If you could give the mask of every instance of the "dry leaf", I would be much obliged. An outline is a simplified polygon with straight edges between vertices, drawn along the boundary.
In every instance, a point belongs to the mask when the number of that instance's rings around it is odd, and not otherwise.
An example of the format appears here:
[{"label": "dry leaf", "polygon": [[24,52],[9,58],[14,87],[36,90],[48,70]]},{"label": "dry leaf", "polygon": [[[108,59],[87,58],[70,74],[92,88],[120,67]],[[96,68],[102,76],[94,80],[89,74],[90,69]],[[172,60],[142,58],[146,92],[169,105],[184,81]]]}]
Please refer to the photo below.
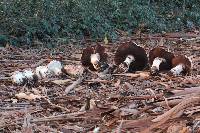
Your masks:
[{"label": "dry leaf", "polygon": [[19,101],[17,99],[13,98],[11,98],[12,103],[17,103]]},{"label": "dry leaf", "polygon": [[21,93],[16,94],[14,95],[19,99],[24,99],[31,100],[40,99],[43,97],[39,95],[35,95],[31,93],[32,94]]},{"label": "dry leaf", "polygon": [[95,100],[91,99],[90,98],[88,103],[88,99],[86,102],[81,108],[79,111],[83,111],[90,110],[94,109],[95,105],[96,107]]},{"label": "dry leaf", "polygon": [[82,75],[82,74],[84,70],[84,68],[80,65],[65,65],[64,70],[66,73],[72,76],[77,76]]},{"label": "dry leaf", "polygon": [[148,72],[143,72],[139,73],[141,78],[145,79],[149,77],[150,75],[150,73]]},{"label": "dry leaf", "polygon": [[189,133],[189,129],[187,128],[185,124],[181,123],[173,123],[173,125],[172,125],[168,128],[167,133]]},{"label": "dry leaf", "polygon": [[107,36],[108,35],[105,35],[104,39],[104,43],[106,46],[109,42]]},{"label": "dry leaf", "polygon": [[114,85],[115,87],[119,87],[121,82],[121,80],[119,78],[116,83]]},{"label": "dry leaf", "polygon": [[71,82],[71,80],[70,79],[67,79],[63,80],[56,80],[50,81],[58,85],[64,85]]},{"label": "dry leaf", "polygon": [[31,94],[27,96],[29,97],[28,100],[30,100],[40,99],[42,97],[40,95],[36,95],[31,93]]},{"label": "dry leaf", "polygon": [[33,93],[37,95],[40,95],[41,93],[42,92],[35,88],[32,88]]},{"label": "dry leaf", "polygon": [[73,58],[80,59],[81,59],[82,54],[74,54],[70,56]]},{"label": "dry leaf", "polygon": [[158,45],[160,46],[164,46],[164,43],[165,41],[163,37],[160,39],[160,41]]},{"label": "dry leaf", "polygon": [[27,94],[23,93],[19,93],[14,95],[16,96],[16,97],[20,99],[25,98],[23,97],[27,97]]},{"label": "dry leaf", "polygon": [[62,127],[62,132],[67,132],[65,133],[72,131],[72,130],[76,132],[83,132],[84,130],[84,128],[82,127],[80,127],[76,125],[72,126],[68,125],[66,125]]},{"label": "dry leaf", "polygon": [[32,127],[30,122],[31,120],[31,115],[28,113],[27,113],[24,119],[24,122],[22,128],[23,126],[22,132],[25,133],[33,133]]}]

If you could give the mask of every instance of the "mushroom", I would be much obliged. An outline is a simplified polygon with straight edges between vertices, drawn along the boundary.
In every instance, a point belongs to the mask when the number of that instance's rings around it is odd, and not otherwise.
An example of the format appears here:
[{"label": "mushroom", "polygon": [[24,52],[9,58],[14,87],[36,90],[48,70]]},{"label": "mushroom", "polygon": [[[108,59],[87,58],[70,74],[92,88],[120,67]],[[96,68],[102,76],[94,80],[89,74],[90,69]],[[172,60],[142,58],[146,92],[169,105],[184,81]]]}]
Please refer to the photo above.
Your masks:
[{"label": "mushroom", "polygon": [[118,71],[121,72],[125,73],[126,72],[131,72],[143,70],[147,65],[148,64],[148,60],[147,55],[144,49],[145,48],[143,48],[135,43],[136,42],[128,41],[130,42],[125,42],[121,45],[118,48],[115,54],[114,60],[116,65],[118,66]]}]

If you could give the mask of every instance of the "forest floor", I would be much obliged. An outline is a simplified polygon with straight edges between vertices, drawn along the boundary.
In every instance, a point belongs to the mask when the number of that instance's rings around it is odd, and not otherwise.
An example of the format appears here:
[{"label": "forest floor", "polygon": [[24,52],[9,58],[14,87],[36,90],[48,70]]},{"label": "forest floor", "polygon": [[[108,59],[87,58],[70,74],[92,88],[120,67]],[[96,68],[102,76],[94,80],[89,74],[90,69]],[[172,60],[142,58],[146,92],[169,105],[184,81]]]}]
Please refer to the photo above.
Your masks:
[{"label": "forest floor", "polygon": [[[69,64],[81,65],[80,60],[82,49],[87,45],[75,45],[71,44],[61,45],[54,49],[50,50],[46,48],[18,48],[8,45],[4,48],[0,48],[0,132],[62,132],[66,133],[75,132],[115,132],[117,133],[130,131],[131,132],[154,132],[159,133],[163,132],[172,133],[177,133],[200,132],[200,44],[198,38],[189,36],[183,36],[187,38],[181,39],[183,37],[175,34],[171,36],[164,36],[165,43],[163,44],[158,41],[161,37],[156,35],[151,38],[145,35],[140,39],[133,38],[137,43],[145,48],[147,52],[154,47],[159,45],[177,54],[184,54],[191,58],[193,62],[193,66],[191,75],[174,77],[162,72],[159,76],[150,76],[148,70],[131,74],[113,75],[106,79],[99,78],[96,73],[88,72],[81,81],[79,77],[67,76],[62,76],[40,81],[38,86],[30,88],[14,85],[9,78],[12,72],[29,68],[35,69],[38,65],[45,65],[50,61],[54,59],[61,60],[64,65]],[[121,39],[121,41],[104,45],[109,56],[109,63],[112,64],[115,51],[122,41],[126,41],[126,39]],[[30,97],[25,99],[16,96],[21,93],[25,93]],[[70,91],[66,93],[66,89],[72,84],[77,83],[77,80],[80,81],[77,85],[72,87]],[[27,94],[32,94],[39,97],[33,98]]]}]

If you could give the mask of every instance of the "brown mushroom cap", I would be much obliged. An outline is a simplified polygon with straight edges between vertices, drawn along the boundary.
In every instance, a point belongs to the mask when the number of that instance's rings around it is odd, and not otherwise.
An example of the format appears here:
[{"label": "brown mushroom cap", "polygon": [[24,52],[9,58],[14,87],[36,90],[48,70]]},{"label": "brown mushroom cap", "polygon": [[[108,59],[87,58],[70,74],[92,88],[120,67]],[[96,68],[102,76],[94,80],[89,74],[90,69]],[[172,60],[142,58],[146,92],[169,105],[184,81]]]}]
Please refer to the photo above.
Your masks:
[{"label": "brown mushroom cap", "polygon": [[142,70],[147,66],[148,60],[147,55],[144,49],[144,48],[141,47],[137,45],[133,42],[126,42],[119,46],[115,54],[114,60],[116,65],[119,65],[124,62],[124,61],[128,55],[130,55],[134,56],[135,60],[135,61],[130,64],[129,68],[129,72],[137,71]]},{"label": "brown mushroom cap", "polygon": [[91,58],[90,58],[92,54],[99,53],[100,57],[100,62],[107,62],[107,54],[105,52],[105,48],[102,46],[98,44],[96,46],[90,47],[85,48],[83,51],[81,59],[81,62],[84,67],[88,67],[90,70],[95,71],[95,69],[92,64],[91,62]]},{"label": "brown mushroom cap", "polygon": [[172,67],[172,62],[171,64],[173,57],[174,59],[174,54],[165,50],[165,49],[158,47],[154,48],[149,52],[149,64],[152,65],[154,60],[156,57],[163,58],[167,61],[166,62],[162,62],[160,65],[160,69],[161,71],[164,70],[170,70]]},{"label": "brown mushroom cap", "polygon": [[192,63],[191,62],[186,56],[182,55],[179,55],[175,56],[172,60],[172,67],[175,67],[180,64],[183,64],[185,67],[182,73],[185,75],[188,74],[190,74]]}]

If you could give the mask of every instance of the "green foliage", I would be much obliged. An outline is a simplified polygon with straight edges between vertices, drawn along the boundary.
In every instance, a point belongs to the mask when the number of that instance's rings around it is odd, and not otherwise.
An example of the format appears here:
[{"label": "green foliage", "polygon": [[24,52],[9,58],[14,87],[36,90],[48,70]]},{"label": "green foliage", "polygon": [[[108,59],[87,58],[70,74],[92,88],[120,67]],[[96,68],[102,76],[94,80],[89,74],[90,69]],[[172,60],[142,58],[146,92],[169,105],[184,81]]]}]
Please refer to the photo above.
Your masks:
[{"label": "green foliage", "polygon": [[184,27],[193,25],[198,26],[200,23],[200,7],[197,0],[126,0],[2,0],[0,3],[0,42],[3,41],[14,43],[32,44],[35,39],[48,44],[53,42],[57,43],[57,41],[64,42],[70,39],[80,39],[88,33],[90,34],[93,39],[98,38],[104,38],[106,33],[110,38],[115,39],[118,37],[116,31],[118,29],[132,33],[140,24],[144,24],[149,30],[149,32],[160,32],[164,31],[168,32],[173,31],[179,31]]}]

